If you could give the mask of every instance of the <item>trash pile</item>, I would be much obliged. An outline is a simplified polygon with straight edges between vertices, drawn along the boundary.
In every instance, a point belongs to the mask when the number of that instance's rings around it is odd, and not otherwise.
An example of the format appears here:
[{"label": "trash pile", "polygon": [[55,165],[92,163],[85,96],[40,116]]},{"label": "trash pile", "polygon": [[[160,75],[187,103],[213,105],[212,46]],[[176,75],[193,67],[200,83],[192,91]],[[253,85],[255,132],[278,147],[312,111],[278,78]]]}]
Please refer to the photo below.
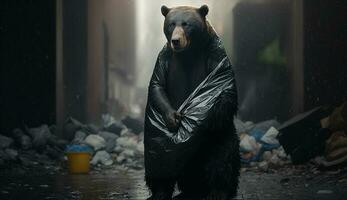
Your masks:
[{"label": "trash pile", "polygon": [[120,121],[115,120],[111,115],[107,114],[102,116],[102,124],[100,127],[92,124],[84,124],[73,118],[68,118],[65,123],[63,129],[64,139],[60,139],[55,133],[57,127],[53,126],[42,125],[34,128],[16,129],[8,136],[0,135],[0,167],[4,166],[9,167],[13,164],[19,164],[23,166],[34,166],[38,165],[45,166],[55,166],[59,168],[61,166],[56,162],[62,162],[67,160],[65,154],[72,145],[77,145],[89,147],[92,157],[90,163],[95,167],[109,166],[113,164],[117,164],[136,169],[144,168],[144,160],[143,156],[144,152],[143,139],[143,125],[141,121],[127,116]]},{"label": "trash pile", "polygon": [[43,125],[35,128],[25,128],[25,130],[18,129],[14,129],[9,136],[0,135],[0,167],[7,166],[13,166],[10,164],[19,164],[25,167],[37,166],[39,165],[47,167],[52,166],[60,166],[55,164],[58,161],[62,161],[64,158],[63,154],[67,141],[58,138],[55,134],[55,126],[54,126]]},{"label": "trash pile", "polygon": [[249,166],[254,167],[263,171],[268,171],[269,167],[274,169],[279,167],[290,163],[289,156],[285,153],[283,148],[280,144],[277,138],[279,133],[278,128],[280,127],[280,123],[275,120],[269,120],[254,124],[255,123],[248,121],[243,123],[239,118],[235,118],[234,122],[236,127],[237,132],[240,138],[240,145],[241,159],[242,163]]},{"label": "trash pile", "polygon": [[307,112],[299,115],[285,122],[280,129],[279,140],[287,153],[291,155],[291,158],[294,164],[301,164],[313,159],[314,162],[322,167],[326,168],[346,164],[347,158],[347,104],[346,102],[336,107],[318,107]]},{"label": "trash pile", "polygon": [[[269,120],[258,123],[248,121],[244,122],[236,117],[234,121],[240,140],[241,159],[243,164],[265,171],[291,164],[302,164],[311,161],[320,167],[328,168],[347,164],[347,102],[335,107],[318,107],[296,116],[281,124],[275,120]],[[90,162],[94,167],[98,167],[114,165],[120,165],[136,169],[142,169],[144,165],[143,125],[142,120],[126,117],[119,121],[115,120],[111,115],[106,114],[102,116],[101,126],[90,124],[84,124],[73,118],[67,118],[63,128],[64,137],[68,140],[60,139],[56,134],[56,127],[44,125],[34,128],[16,129],[10,134],[0,136],[0,168],[12,164],[19,164],[25,167],[41,165],[59,168],[58,162],[67,160],[64,154],[68,145],[77,145],[86,146],[91,149],[92,158]]]},{"label": "trash pile", "polygon": [[342,165],[347,163],[347,102],[344,102],[343,104],[333,109],[333,111],[326,117],[320,120],[320,122],[322,129],[326,130],[328,139],[325,140],[324,143],[325,148],[324,149],[323,154],[315,158],[315,162],[319,165],[327,168]]},{"label": "trash pile", "polygon": [[255,124],[252,122],[243,122],[238,119],[233,120],[240,138],[240,147],[242,162],[249,165],[260,169],[266,171],[270,168],[274,168],[288,164],[303,164],[309,161],[313,161],[317,165],[321,167],[327,168],[347,164],[347,102],[335,107],[318,107],[304,113],[298,115],[281,124],[275,120],[269,120]]},{"label": "trash pile", "polygon": [[85,125],[75,119],[71,118],[68,119],[65,124],[65,132],[70,131],[66,134],[75,136],[71,140],[70,144],[79,145],[83,145],[91,147],[92,158],[90,163],[95,167],[108,166],[114,164],[118,164],[137,169],[143,168],[144,162],[143,153],[144,155],[143,136],[143,125],[141,121],[127,116],[120,121],[115,120],[111,115],[107,114],[102,115],[102,126],[98,127],[94,125]]}]

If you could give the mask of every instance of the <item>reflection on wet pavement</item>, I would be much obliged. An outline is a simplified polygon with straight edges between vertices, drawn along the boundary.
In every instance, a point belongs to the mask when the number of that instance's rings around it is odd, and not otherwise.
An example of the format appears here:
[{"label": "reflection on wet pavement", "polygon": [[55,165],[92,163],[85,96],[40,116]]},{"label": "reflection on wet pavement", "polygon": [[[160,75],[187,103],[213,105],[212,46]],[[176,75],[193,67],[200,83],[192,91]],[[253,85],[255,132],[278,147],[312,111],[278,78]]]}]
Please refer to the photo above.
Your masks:
[{"label": "reflection on wet pavement", "polygon": [[54,174],[40,175],[20,174],[12,176],[1,175],[1,190],[0,199],[84,199],[88,200],[105,199],[115,199],[119,200],[132,199],[139,200],[146,199],[148,193],[145,187],[143,179],[143,171],[136,171],[130,170],[126,171],[118,170],[105,170],[105,172],[95,173],[91,173],[88,175]]},{"label": "reflection on wet pavement", "polygon": [[[73,175],[66,173],[67,169],[57,169],[59,170],[48,169],[18,170],[0,171],[0,200],[15,200],[20,199],[31,200],[51,199],[66,200],[129,200],[144,200],[150,195],[144,183],[144,170],[135,170],[113,165],[105,169],[93,170],[87,175]],[[347,181],[346,170],[339,170],[335,172],[311,172],[311,170],[293,168],[289,167],[274,171],[266,172],[253,171],[245,168],[242,170],[238,195],[235,200],[308,200],[314,199],[319,200],[343,200],[347,193]]]}]

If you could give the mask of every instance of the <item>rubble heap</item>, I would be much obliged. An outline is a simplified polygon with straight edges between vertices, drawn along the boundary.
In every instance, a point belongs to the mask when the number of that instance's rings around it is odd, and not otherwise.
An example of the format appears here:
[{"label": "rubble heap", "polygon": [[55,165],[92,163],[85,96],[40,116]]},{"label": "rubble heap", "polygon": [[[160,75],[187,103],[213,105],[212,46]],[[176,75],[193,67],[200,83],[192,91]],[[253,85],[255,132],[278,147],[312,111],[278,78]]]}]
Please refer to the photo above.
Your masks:
[{"label": "rubble heap", "polygon": [[[0,167],[8,167],[12,164],[18,164],[29,167],[37,165],[48,166],[60,166],[59,162],[63,163],[67,159],[65,155],[71,145],[77,145],[89,147],[92,158],[90,162],[94,167],[110,166],[116,164],[137,169],[143,168],[144,162],[143,155],[144,151],[143,140],[143,133],[141,121],[127,116],[120,121],[115,120],[111,115],[103,115],[101,127],[91,124],[84,124],[73,118],[68,118],[65,123],[63,133],[67,140],[59,139],[55,133],[56,127],[44,125],[33,128],[26,128],[25,130],[17,129],[13,130],[13,133],[8,136],[0,135]],[[128,126],[124,125],[123,120]]]},{"label": "rubble heap", "polygon": [[67,143],[69,143],[65,140],[59,139],[55,134],[55,126],[53,126],[44,125],[34,128],[27,128],[27,127],[23,130],[17,128],[12,131],[12,134],[8,134],[9,136],[0,135],[0,168],[5,166],[10,167],[14,164],[19,164],[24,167],[43,166],[47,168],[52,167],[59,167],[56,162],[63,161],[64,159],[64,155],[63,153]]},{"label": "rubble heap", "polygon": [[[326,168],[347,164],[347,103],[333,107],[319,107],[298,115],[281,124],[275,120],[269,120],[258,123],[248,121],[244,122],[236,117],[234,121],[240,140],[240,148],[242,163],[247,166],[266,171],[291,164],[303,164],[310,160],[318,166]],[[17,164],[27,167],[39,165],[43,166],[58,167],[57,162],[62,162],[66,160],[65,154],[70,144],[90,147],[92,158],[90,162],[94,168],[115,165],[120,165],[136,169],[142,169],[144,165],[143,125],[142,120],[126,117],[119,121],[115,120],[110,114],[102,115],[101,127],[91,124],[84,124],[73,118],[67,118],[63,131],[65,140],[58,138],[56,134],[56,127],[44,125],[34,128],[16,129],[10,134],[0,136],[0,168]]]},{"label": "rubble heap", "polygon": [[[123,118],[120,122],[116,120],[110,115],[107,114],[102,116],[102,126],[98,127],[94,125],[85,125],[72,118],[68,119],[65,127],[69,127],[69,130],[73,131],[67,134],[75,136],[71,140],[70,144],[86,145],[92,148],[92,159],[90,163],[94,166],[109,166],[113,164],[123,165],[129,167],[139,169],[143,168],[144,159],[143,158],[144,149],[143,142],[143,130],[141,130],[142,126],[140,120],[128,117]],[[125,125],[124,121],[126,121],[128,126]]]},{"label": "rubble heap", "polygon": [[335,167],[347,164],[347,103],[336,106],[318,107],[304,113],[298,115],[281,124],[275,120],[270,120],[254,124],[250,121],[244,122],[239,119],[234,120],[237,131],[240,137],[240,147],[242,162],[247,165],[266,171],[270,168],[275,168],[286,165],[291,163],[296,164],[304,164],[310,161],[321,167],[326,168]]},{"label": "rubble heap", "polygon": [[280,144],[277,138],[279,133],[278,128],[280,127],[280,123],[275,120],[269,120],[258,123],[254,123],[250,121],[244,122],[237,118],[236,117],[234,121],[236,128],[237,132],[240,138],[240,145],[241,159],[242,163],[246,166],[254,167],[263,171],[268,171],[269,168],[277,168],[291,163],[290,158],[285,152],[283,148]]}]

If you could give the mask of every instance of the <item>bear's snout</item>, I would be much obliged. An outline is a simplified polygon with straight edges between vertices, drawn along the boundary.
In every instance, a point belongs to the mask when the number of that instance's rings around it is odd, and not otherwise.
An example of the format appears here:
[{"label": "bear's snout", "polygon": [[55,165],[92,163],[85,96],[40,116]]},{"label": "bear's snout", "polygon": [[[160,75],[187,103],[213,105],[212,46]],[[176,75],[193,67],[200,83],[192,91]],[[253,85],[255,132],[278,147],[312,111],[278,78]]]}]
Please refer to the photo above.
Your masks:
[{"label": "bear's snout", "polygon": [[183,28],[179,26],[176,26],[172,34],[171,41],[171,46],[174,51],[180,51],[186,48],[188,43],[185,33]]}]

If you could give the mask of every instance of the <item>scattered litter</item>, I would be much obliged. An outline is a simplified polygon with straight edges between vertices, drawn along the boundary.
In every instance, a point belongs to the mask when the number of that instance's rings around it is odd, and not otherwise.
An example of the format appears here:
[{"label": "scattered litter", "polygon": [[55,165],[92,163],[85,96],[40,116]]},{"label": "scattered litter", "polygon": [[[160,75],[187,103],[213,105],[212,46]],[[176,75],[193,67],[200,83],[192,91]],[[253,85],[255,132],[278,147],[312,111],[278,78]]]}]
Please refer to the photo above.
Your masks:
[{"label": "scattered litter", "polygon": [[31,139],[28,135],[24,134],[24,133],[20,128],[19,130],[18,128],[13,130],[13,136],[15,140],[15,141],[22,149],[26,150],[31,148],[32,147],[32,143]]},{"label": "scattered litter", "polygon": [[257,123],[254,125],[253,129],[258,129],[263,131],[264,132],[265,132],[271,128],[272,127],[276,128],[277,130],[280,126],[280,123],[276,120],[273,119],[269,120]]},{"label": "scattered litter", "polygon": [[244,122],[237,118],[235,118],[234,121],[235,127],[237,131],[238,134],[243,133],[249,132],[254,126],[253,122],[247,121],[249,122]]},{"label": "scattered litter", "polygon": [[333,161],[347,156],[347,136],[344,132],[340,131],[332,134],[328,140],[326,141],[325,156],[326,160],[329,161]]},{"label": "scattered litter", "polygon": [[[248,164],[251,162],[265,161],[270,162],[271,160],[271,165],[277,165],[281,164],[280,159],[286,160],[288,156],[284,155],[283,149],[278,142],[276,138],[278,131],[277,129],[271,126],[267,131],[263,131],[262,129],[256,128],[251,129],[248,133],[243,133],[239,134],[240,136],[240,140],[241,162]],[[275,124],[275,120],[269,120],[261,123],[269,125],[270,123]],[[257,127],[265,127],[264,125]],[[243,123],[242,121],[237,123]],[[276,155],[280,153],[282,155]],[[264,152],[266,154],[263,156]]]},{"label": "scattered litter", "polygon": [[33,139],[32,140],[33,147],[39,150],[43,150],[46,147],[47,143],[54,140],[49,128],[47,125],[42,125],[42,126],[34,128],[28,128],[27,130]]},{"label": "scattered litter", "polygon": [[261,162],[260,163],[259,161],[258,166],[261,171],[266,171],[264,172],[268,171],[269,166],[268,162],[264,161]]},{"label": "scattered litter", "polygon": [[13,139],[10,138],[2,135],[0,135],[0,149],[5,149],[9,147],[13,144]]},{"label": "scattered litter", "polygon": [[92,134],[88,136],[87,136],[84,141],[84,143],[91,146],[96,151],[102,149],[104,149],[106,146],[106,141],[101,136],[93,134]]},{"label": "scattered litter", "polygon": [[273,127],[269,127],[271,128],[262,136],[261,141],[269,144],[279,145],[279,143],[277,139],[277,137],[278,133],[279,133],[277,129]]},{"label": "scattered litter", "polygon": [[[90,152],[92,156],[91,162],[94,167],[111,165],[115,162],[119,166],[135,169],[143,169],[144,165],[143,122],[139,119],[128,116],[119,121],[109,114],[103,114],[100,127],[94,124],[85,124],[73,118],[67,118],[63,128],[63,133],[66,140],[58,139],[55,134],[57,130],[55,126],[44,125],[34,128],[27,128],[24,132],[20,129],[13,129],[11,137],[0,135],[0,167],[10,162],[15,161],[25,166],[46,165],[50,167],[57,160],[63,160],[63,150],[67,150],[75,145],[90,147]],[[331,115],[324,109],[320,107],[294,117],[281,125],[277,120],[273,119],[257,123],[249,121],[244,122],[238,118],[233,119],[240,140],[240,150],[242,163],[263,171],[268,171],[284,165],[301,163],[315,157],[314,162],[320,166],[329,167],[347,163],[347,137],[344,129],[346,104],[344,104],[334,110]],[[337,131],[330,132],[331,127]]]},{"label": "scattered litter", "polygon": [[80,130],[76,132],[73,140],[72,143],[77,144],[78,144],[82,143],[87,136],[87,134]]},{"label": "scattered litter", "polygon": [[255,138],[246,134],[242,134],[240,137],[241,141],[240,142],[240,150],[246,152],[255,152],[259,150],[260,149],[260,145],[256,142]]},{"label": "scattered litter", "polygon": [[113,161],[110,154],[105,151],[98,151],[94,156],[91,162],[92,165],[102,164],[106,166],[112,165],[113,163]]},{"label": "scattered litter", "polygon": [[144,124],[143,124],[142,120],[137,119],[129,116],[126,116],[125,118],[120,121],[129,129],[134,133],[138,135],[139,134],[142,132],[143,132],[144,128]]},{"label": "scattered litter", "polygon": [[112,152],[116,145],[116,140],[117,140],[119,136],[114,133],[103,131],[99,132],[98,135],[102,137],[106,142],[106,151],[110,153]]},{"label": "scattered litter", "polygon": [[329,128],[334,131],[345,130],[346,130],[347,126],[347,102],[346,102],[339,106],[340,107],[335,108],[331,115],[329,117]]},{"label": "scattered litter", "polygon": [[290,155],[291,159],[294,164],[299,164],[304,163],[313,158],[322,154],[323,154],[324,150],[325,142],[329,135],[329,130],[321,128],[320,120],[328,116],[329,112],[321,107],[319,107],[298,115],[287,121],[280,126],[278,136],[280,144],[282,145],[286,153]]},{"label": "scattered litter", "polygon": [[18,152],[16,150],[12,149],[6,149],[5,152],[7,155],[9,159],[14,161],[17,160],[18,156]]},{"label": "scattered litter", "polygon": [[87,146],[82,144],[82,145],[73,144],[71,145],[67,145],[67,147],[65,151],[65,152],[69,153],[67,152],[86,152],[93,153],[93,149],[92,151],[91,147]]},{"label": "scattered litter", "polygon": [[103,126],[103,130],[109,132],[119,135],[120,135],[121,132],[125,127],[121,122],[117,121],[109,114],[103,114],[102,117]]},{"label": "scattered litter", "polygon": [[65,122],[63,128],[63,137],[68,140],[70,141],[71,140],[74,138],[75,134],[77,131],[82,129],[84,125],[82,123],[75,119],[71,117],[69,117]]}]

